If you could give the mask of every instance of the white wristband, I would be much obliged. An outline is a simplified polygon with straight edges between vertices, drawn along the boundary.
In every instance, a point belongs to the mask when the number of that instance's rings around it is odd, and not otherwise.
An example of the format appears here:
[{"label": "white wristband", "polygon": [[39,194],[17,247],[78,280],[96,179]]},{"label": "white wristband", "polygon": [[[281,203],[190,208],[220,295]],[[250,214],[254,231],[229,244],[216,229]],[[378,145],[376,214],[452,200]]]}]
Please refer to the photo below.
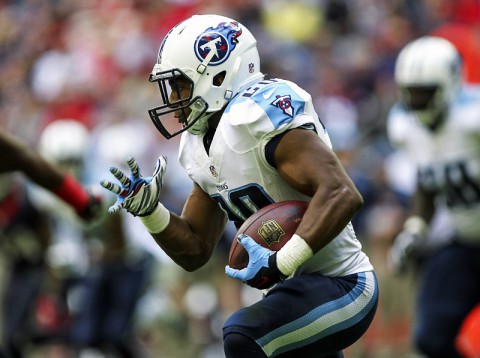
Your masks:
[{"label": "white wristband", "polygon": [[404,229],[411,233],[423,236],[427,233],[428,229],[428,225],[424,219],[419,216],[411,216],[405,221],[404,225]]},{"label": "white wristband", "polygon": [[300,265],[313,256],[313,252],[310,246],[298,235],[294,234],[290,240],[277,252],[277,266],[280,271],[284,274],[288,276],[292,274]]},{"label": "white wristband", "polygon": [[168,225],[170,221],[170,211],[165,208],[163,204],[159,203],[158,204],[154,211],[150,215],[139,217],[142,222],[150,233],[154,234],[162,232]]}]

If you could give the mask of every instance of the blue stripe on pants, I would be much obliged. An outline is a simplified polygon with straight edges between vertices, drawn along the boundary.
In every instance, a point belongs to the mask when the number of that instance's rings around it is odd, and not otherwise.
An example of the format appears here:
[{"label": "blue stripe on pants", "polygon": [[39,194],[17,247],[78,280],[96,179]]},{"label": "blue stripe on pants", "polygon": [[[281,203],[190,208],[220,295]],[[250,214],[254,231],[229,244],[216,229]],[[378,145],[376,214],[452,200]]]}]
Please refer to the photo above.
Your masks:
[{"label": "blue stripe on pants", "polygon": [[[308,274],[295,277],[274,288],[264,299],[249,307],[242,309],[233,315],[226,323],[224,329],[224,334],[231,332],[241,333],[255,340],[260,345],[267,355],[273,357],[288,351],[297,350],[318,352],[341,350],[351,344],[362,335],[370,323],[373,316],[378,298],[378,290],[374,273],[368,272],[342,277],[333,278],[315,274]],[[335,335],[337,339],[329,340],[330,335]],[[342,334],[348,330],[349,334]]]}]

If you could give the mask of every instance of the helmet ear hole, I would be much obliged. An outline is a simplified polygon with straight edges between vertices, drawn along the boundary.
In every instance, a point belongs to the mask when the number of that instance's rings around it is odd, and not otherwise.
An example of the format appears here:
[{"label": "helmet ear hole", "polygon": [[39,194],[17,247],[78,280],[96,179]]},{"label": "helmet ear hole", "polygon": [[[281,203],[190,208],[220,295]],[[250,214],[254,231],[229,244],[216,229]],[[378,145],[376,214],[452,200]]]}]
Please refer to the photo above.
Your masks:
[{"label": "helmet ear hole", "polygon": [[225,79],[226,75],[226,71],[221,71],[221,72],[214,76],[213,79],[213,85],[218,87],[221,86]]}]

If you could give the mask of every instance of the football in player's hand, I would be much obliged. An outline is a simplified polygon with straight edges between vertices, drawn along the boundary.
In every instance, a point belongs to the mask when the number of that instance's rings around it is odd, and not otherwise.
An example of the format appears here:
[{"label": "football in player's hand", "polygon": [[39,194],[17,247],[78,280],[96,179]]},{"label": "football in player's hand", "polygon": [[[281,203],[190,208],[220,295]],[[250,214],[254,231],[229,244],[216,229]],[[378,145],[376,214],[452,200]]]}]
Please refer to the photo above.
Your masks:
[{"label": "football in player's hand", "polygon": [[250,236],[260,245],[273,251],[278,251],[288,242],[295,232],[302,219],[305,212],[308,206],[308,202],[296,200],[288,200],[271,204],[259,210],[250,216],[238,230],[231,246],[229,257],[229,266],[236,269],[241,269],[246,267],[249,260],[247,251],[243,247],[237,240],[238,235],[244,233]]}]

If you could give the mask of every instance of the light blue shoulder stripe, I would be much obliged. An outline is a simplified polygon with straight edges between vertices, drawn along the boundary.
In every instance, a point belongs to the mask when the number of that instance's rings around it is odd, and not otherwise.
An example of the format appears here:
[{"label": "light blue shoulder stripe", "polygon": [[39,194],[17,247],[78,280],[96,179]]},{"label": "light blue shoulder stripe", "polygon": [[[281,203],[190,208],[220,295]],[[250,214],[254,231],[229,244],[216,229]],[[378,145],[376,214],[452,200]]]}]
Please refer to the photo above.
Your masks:
[{"label": "light blue shoulder stripe", "polygon": [[256,92],[252,95],[248,92],[241,93],[230,102],[226,108],[225,113],[229,113],[232,107],[247,101],[251,101],[261,108],[272,123],[275,129],[283,125],[292,121],[296,115],[301,114],[305,112],[305,101],[299,94],[286,83],[281,81],[269,83],[264,86],[260,86]]},{"label": "light blue shoulder stripe", "polygon": [[263,109],[275,128],[279,128],[283,124],[291,122],[296,115],[304,113],[305,107],[304,99],[299,96],[287,83],[273,83],[263,89],[254,95],[252,99]]}]

